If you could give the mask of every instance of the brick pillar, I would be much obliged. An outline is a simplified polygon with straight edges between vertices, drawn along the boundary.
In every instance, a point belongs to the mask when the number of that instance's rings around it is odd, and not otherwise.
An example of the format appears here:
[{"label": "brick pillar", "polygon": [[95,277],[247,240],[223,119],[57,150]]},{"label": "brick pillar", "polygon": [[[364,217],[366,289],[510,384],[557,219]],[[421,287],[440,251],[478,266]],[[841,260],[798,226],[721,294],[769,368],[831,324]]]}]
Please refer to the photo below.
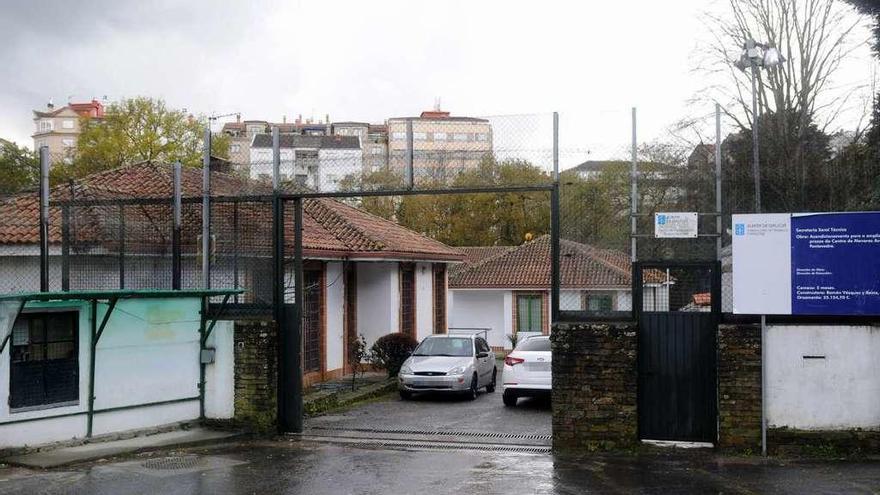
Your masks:
[{"label": "brick pillar", "polygon": [[552,366],[553,378],[552,400],[553,404],[553,447],[558,452],[579,452],[626,447],[637,443],[637,327],[634,322],[610,323],[556,324],[551,335],[553,358]]},{"label": "brick pillar", "polygon": [[749,449],[760,452],[761,444],[761,337],[759,325],[742,324],[738,325],[719,325],[718,340],[719,447],[741,449]]},{"label": "brick pillar", "polygon": [[274,429],[276,417],[277,349],[276,327],[274,321],[239,321],[235,322],[234,341],[235,348],[234,353],[235,363],[234,372],[235,386],[235,397],[234,401],[236,421],[247,424],[258,430],[268,431]]}]

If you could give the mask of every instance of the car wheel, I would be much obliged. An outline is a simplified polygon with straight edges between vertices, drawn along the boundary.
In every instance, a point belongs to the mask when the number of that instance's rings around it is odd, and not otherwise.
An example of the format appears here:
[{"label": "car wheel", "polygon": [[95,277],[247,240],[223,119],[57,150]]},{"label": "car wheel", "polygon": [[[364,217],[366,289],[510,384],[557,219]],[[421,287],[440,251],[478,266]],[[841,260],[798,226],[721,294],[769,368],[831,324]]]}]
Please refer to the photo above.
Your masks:
[{"label": "car wheel", "polygon": [[494,393],[494,392],[496,388],[497,372],[497,368],[493,369],[492,379],[490,383],[491,384],[486,385],[486,392],[489,393]]},{"label": "car wheel", "polygon": [[470,387],[467,393],[467,398],[470,400],[475,400],[477,396],[478,377],[475,373],[472,378]]},{"label": "car wheel", "polygon": [[516,406],[518,398],[514,395],[506,391],[503,395],[503,401],[504,405],[508,407],[512,407]]},{"label": "car wheel", "polygon": [[408,391],[402,390],[400,390],[399,392],[401,400],[410,400],[412,397],[412,393]]}]

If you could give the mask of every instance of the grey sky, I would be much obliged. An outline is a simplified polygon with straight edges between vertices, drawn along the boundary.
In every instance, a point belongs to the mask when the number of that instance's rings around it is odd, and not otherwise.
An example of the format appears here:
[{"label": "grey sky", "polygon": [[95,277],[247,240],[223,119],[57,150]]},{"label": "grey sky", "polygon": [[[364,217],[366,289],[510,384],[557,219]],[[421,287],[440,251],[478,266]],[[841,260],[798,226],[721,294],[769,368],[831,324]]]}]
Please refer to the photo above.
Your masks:
[{"label": "grey sky", "polygon": [[[280,120],[284,115],[379,122],[388,117],[418,114],[441,96],[443,108],[459,115],[544,114],[539,124],[508,120],[511,127],[544,127],[547,112],[561,111],[564,146],[581,150],[624,147],[629,137],[629,108],[639,106],[641,138],[659,137],[668,125],[687,114],[707,114],[711,108],[689,108],[685,102],[706,82],[692,72],[694,52],[705,35],[698,15],[713,3],[705,0],[588,2],[466,1],[420,2],[407,1],[255,2],[158,1],[140,2],[90,1],[3,1],[0,18],[0,106],[0,136],[31,146],[32,108],[42,108],[50,96],[58,103],[106,95],[111,99],[141,95],[154,96],[198,114],[241,112],[244,117]],[[861,82],[872,76],[867,48],[854,56],[839,84]]]}]

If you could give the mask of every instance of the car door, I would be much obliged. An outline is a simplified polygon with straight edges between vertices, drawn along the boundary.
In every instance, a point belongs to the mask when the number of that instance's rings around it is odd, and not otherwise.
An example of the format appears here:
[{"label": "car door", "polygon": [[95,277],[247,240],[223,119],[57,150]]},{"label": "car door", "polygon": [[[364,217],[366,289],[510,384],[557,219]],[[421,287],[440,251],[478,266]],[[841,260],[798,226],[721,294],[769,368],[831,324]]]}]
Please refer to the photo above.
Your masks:
[{"label": "car door", "polygon": [[481,338],[477,338],[475,341],[477,353],[485,354],[485,357],[477,357],[479,372],[478,370],[480,384],[488,384],[491,380],[491,375],[494,364],[491,357],[491,350],[487,342]]}]

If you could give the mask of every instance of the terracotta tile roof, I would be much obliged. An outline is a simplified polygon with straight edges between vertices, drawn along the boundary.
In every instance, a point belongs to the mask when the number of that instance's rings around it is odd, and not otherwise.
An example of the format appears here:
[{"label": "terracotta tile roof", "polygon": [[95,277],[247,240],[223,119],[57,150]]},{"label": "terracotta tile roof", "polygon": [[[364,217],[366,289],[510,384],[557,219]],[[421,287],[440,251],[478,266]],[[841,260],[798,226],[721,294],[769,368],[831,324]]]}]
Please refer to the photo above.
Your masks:
[{"label": "terracotta tile roof", "polygon": [[[494,248],[479,250],[472,248],[461,248],[473,262],[450,273],[449,288],[550,288],[550,237],[545,235],[520,246],[502,249]],[[561,284],[563,288],[588,288],[600,287],[631,288],[631,270],[627,255],[617,251],[602,249],[568,240],[560,239],[560,254]]]},{"label": "terracotta tile roof", "polygon": [[465,257],[463,263],[456,265],[450,269],[450,274],[466,269],[471,265],[487,258],[495,256],[515,248],[510,246],[472,246],[470,247],[461,247],[456,248],[463,253]]},{"label": "terracotta tile roof", "polygon": [[[367,257],[448,260],[458,261],[464,257],[460,251],[389,221],[328,198],[305,199],[303,222],[305,255],[312,257]],[[91,175],[73,186],[73,194],[78,199],[146,198],[169,198],[172,193],[172,166],[165,164],[139,163]],[[39,200],[36,191],[15,196],[0,204],[0,245],[39,243]],[[133,234],[126,233],[127,249],[162,249],[170,244],[170,207],[163,205],[126,206],[127,229],[132,225],[138,225]],[[242,254],[267,255],[271,252],[271,204],[267,202],[239,203],[239,247]],[[116,242],[115,207],[76,207],[76,240],[106,244]],[[214,203],[212,209],[212,230],[218,250],[233,250],[233,203]],[[267,186],[227,174],[212,172],[212,192],[217,195],[230,196],[246,191],[268,193]],[[197,249],[195,241],[201,229],[201,205],[184,204],[182,215],[183,252],[191,252]],[[181,179],[182,196],[200,198],[202,189],[202,169],[184,167]],[[50,207],[50,243],[61,243],[61,208]],[[70,186],[55,186],[50,193],[50,205],[71,198]],[[292,204],[288,203],[285,217],[286,231],[293,232]],[[286,245],[291,248],[295,239],[289,233],[286,237]]]}]

